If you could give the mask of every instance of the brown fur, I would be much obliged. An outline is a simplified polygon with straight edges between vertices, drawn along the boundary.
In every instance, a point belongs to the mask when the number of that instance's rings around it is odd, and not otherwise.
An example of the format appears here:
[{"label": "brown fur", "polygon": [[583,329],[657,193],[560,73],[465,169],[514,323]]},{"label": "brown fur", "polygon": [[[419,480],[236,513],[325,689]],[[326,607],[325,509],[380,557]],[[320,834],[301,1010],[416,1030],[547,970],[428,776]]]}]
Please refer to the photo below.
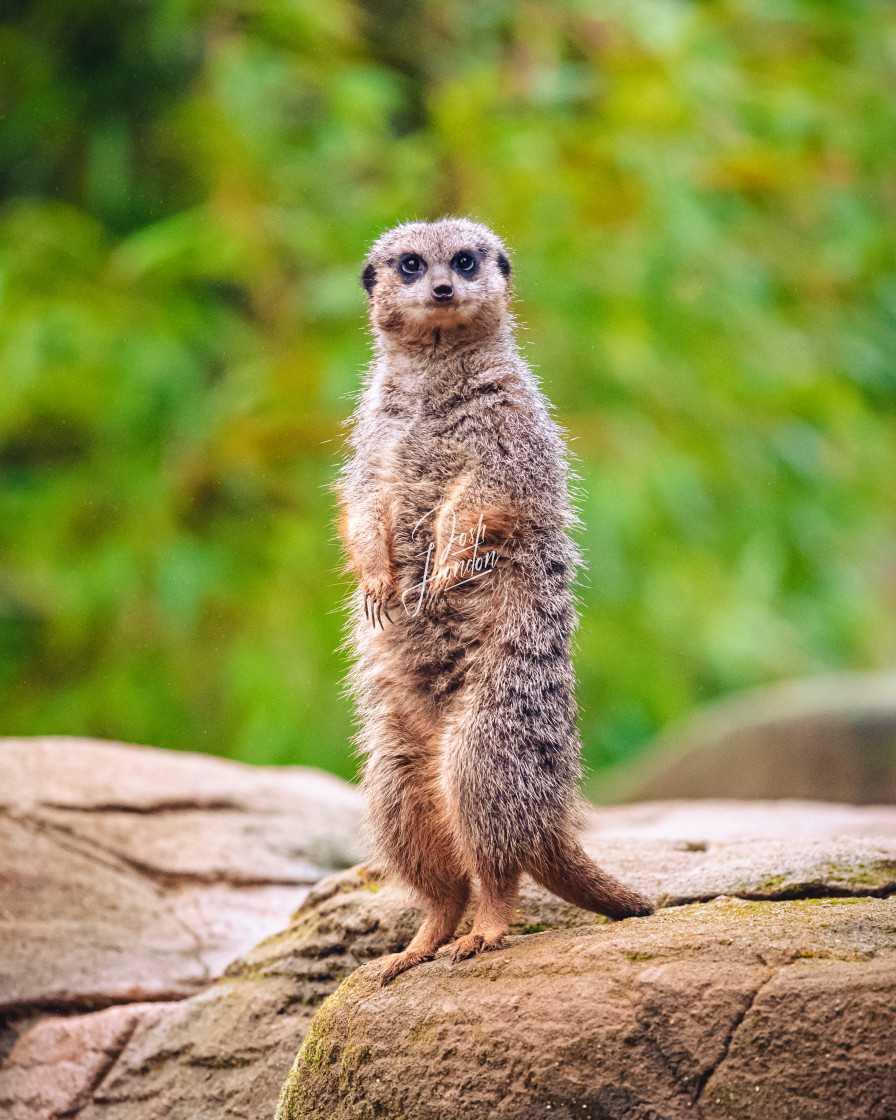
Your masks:
[{"label": "brown fur", "polygon": [[[377,352],[352,424],[352,453],[339,479],[343,539],[360,588],[352,597],[350,642],[357,661],[349,680],[358,705],[370,841],[376,855],[429,905],[429,914],[407,950],[383,961],[383,983],[432,955],[452,937],[477,880],[480,899],[472,930],[452,949],[455,960],[501,944],[524,872],[573,904],[615,917],[652,913],[652,904],[593,865],[577,841],[580,743],[575,723],[570,637],[576,618],[571,584],[581,559],[567,532],[576,522],[569,497],[566,449],[536,382],[517,349],[509,305],[507,249],[489,229],[464,219],[397,226],[373,246],[363,275]],[[401,270],[409,256],[424,264],[410,276]],[[476,268],[464,273],[462,252],[475,259]]]}]

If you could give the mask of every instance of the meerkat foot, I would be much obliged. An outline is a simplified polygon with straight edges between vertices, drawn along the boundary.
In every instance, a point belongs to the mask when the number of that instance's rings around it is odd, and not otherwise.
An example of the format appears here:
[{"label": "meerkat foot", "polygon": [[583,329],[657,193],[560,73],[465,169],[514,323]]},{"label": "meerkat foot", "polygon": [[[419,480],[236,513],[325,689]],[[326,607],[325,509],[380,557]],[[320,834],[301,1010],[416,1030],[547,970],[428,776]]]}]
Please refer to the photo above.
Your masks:
[{"label": "meerkat foot", "polygon": [[407,950],[389,955],[383,958],[378,963],[378,967],[376,975],[380,982],[381,986],[385,986],[393,981],[397,976],[419,964],[433,959],[434,953],[424,953],[416,951]]},{"label": "meerkat foot", "polygon": [[457,939],[450,948],[452,963],[457,963],[462,960],[467,959],[480,953],[500,948],[504,936],[503,932],[488,936],[472,933]]}]

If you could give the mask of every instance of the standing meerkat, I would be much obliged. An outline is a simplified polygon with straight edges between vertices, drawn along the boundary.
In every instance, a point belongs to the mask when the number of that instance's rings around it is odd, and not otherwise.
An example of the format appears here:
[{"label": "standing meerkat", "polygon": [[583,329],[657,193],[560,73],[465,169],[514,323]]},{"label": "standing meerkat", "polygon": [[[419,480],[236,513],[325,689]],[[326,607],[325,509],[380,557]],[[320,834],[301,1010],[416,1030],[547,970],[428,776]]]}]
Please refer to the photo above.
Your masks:
[{"label": "standing meerkat", "polygon": [[523,872],[573,905],[616,918],[653,913],[651,902],[596,867],[578,843],[580,755],[570,641],[576,618],[571,582],[581,558],[567,531],[577,521],[569,500],[567,452],[544,397],[517,346],[509,304],[507,248],[490,229],[465,219],[398,225],[374,243],[362,273],[376,353],[353,422],[349,457],[337,483],[342,510],[341,531],[359,587],[352,597],[351,641],[357,658],[349,678],[360,716],[368,831],[373,853],[428,904],[428,915],[406,950],[383,959],[381,982],[433,956],[454,934],[478,879],[480,894],[472,931],[453,944],[454,961],[499,945],[508,927]]}]

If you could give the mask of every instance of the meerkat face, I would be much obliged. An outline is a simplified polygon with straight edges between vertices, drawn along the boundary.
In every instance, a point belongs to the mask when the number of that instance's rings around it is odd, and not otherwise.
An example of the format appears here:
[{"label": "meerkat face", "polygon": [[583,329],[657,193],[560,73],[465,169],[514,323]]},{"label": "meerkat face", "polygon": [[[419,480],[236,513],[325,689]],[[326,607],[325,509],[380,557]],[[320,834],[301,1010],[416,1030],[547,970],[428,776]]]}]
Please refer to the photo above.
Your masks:
[{"label": "meerkat face", "polygon": [[362,274],[362,284],[369,297],[371,322],[375,329],[397,344],[423,344],[446,333],[477,337],[496,329],[507,316],[509,266],[506,247],[486,226],[464,219],[446,219],[431,223],[406,223],[387,232],[373,245]]}]

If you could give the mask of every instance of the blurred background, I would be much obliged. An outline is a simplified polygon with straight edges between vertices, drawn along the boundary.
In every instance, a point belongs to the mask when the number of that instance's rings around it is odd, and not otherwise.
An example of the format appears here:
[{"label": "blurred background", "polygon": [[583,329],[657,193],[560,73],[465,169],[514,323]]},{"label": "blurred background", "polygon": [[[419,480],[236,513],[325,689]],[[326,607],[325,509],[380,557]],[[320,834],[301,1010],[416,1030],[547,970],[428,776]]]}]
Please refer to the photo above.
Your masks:
[{"label": "blurred background", "polygon": [[352,777],[351,706],[341,690],[343,595],[329,486],[369,350],[359,272],[368,243],[396,221],[463,213],[489,223],[512,245],[523,344],[573,441],[587,563],[576,661],[586,760],[597,776],[637,756],[658,732],[711,701],[751,686],[838,670],[896,666],[896,179],[896,8],[885,0],[457,0],[32,0],[5,0],[0,42],[0,734],[84,734],[206,752],[258,763],[308,763]]}]

